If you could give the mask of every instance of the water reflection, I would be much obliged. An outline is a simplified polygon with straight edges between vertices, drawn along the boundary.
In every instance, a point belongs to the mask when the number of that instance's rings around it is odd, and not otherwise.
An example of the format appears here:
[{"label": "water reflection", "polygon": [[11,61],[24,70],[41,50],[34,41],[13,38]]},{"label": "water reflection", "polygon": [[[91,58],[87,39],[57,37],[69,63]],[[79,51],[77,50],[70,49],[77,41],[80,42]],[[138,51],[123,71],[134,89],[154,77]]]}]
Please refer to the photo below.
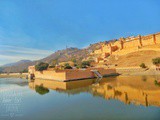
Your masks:
[{"label": "water reflection", "polygon": [[[65,82],[60,82],[49,80],[37,80],[30,82],[29,83],[29,87],[34,90],[41,94],[45,94],[49,92],[49,90],[48,89],[56,91],[74,95],[83,92],[87,92],[93,95],[94,96],[98,96],[103,98],[107,100],[114,99],[118,100],[126,104],[130,104],[148,106],[160,106],[160,87],[156,85],[155,84],[155,79],[157,79],[153,76],[132,76],[128,77],[124,76],[117,76],[119,77],[114,77],[104,78],[100,81],[96,82],[98,81],[95,79],[90,79],[77,81]],[[40,88],[36,88],[37,86],[41,86]]]},{"label": "water reflection", "polygon": [[41,95],[43,95],[47,93],[49,93],[49,89],[44,87],[43,86],[43,85],[38,86],[40,85],[36,85],[35,87],[35,91]]}]

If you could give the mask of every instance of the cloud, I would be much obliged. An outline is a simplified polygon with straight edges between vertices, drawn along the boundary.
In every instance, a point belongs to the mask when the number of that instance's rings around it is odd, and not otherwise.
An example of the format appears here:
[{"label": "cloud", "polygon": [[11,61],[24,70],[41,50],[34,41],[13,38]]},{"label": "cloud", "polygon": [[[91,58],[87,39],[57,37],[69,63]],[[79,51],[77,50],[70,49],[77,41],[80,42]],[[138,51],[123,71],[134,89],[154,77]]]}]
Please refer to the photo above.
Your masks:
[{"label": "cloud", "polygon": [[9,63],[16,62],[23,59],[24,61],[24,59],[31,60],[37,60],[45,57],[53,53],[53,51],[48,50],[44,50],[29,48],[20,47],[14,46],[4,45],[0,45],[0,65],[6,64]]}]

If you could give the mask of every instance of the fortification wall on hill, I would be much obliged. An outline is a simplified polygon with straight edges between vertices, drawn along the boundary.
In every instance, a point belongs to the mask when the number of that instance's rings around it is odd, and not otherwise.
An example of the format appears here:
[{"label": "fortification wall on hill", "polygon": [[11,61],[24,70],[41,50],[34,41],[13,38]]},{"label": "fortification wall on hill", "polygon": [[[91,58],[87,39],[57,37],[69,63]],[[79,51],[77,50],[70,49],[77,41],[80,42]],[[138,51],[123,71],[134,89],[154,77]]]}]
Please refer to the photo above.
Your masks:
[{"label": "fortification wall on hill", "polygon": [[123,49],[127,48],[140,47],[141,47],[149,45],[151,45],[155,44],[160,43],[160,33],[155,33],[157,34],[152,34],[144,36],[141,36],[139,35],[135,37],[121,38],[119,40],[119,44],[121,44],[117,46],[122,46],[119,48]]},{"label": "fortification wall on hill", "polygon": [[[132,51],[137,50],[146,46],[158,44],[160,44],[160,33],[156,33],[154,34],[147,35],[145,36],[140,36],[142,35],[135,36],[124,38],[119,38],[117,41],[109,43],[103,43],[100,49],[96,50],[91,54],[92,56],[97,55],[98,55],[102,58],[106,58],[107,57],[113,53],[117,51],[125,50],[126,49],[128,51]],[[95,61],[99,62],[98,60]]]}]

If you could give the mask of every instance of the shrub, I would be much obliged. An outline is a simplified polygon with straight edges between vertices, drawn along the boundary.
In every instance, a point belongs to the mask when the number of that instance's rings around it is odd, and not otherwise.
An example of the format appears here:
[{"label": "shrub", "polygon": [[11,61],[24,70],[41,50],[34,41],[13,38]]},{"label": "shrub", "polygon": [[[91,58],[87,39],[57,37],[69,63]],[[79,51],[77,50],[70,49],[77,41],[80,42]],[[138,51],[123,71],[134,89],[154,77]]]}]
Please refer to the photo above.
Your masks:
[{"label": "shrub", "polygon": [[88,68],[86,67],[90,66],[90,61],[83,61],[81,64],[81,68]]},{"label": "shrub", "polygon": [[58,64],[58,59],[55,59],[50,62],[50,66],[54,66]]},{"label": "shrub", "polygon": [[158,57],[153,59],[152,58],[152,63],[155,65],[159,65],[160,63],[160,57]]},{"label": "shrub", "polygon": [[64,66],[64,69],[72,69],[72,68],[67,62]]},{"label": "shrub", "polygon": [[146,68],[146,65],[143,63],[141,63],[140,66],[142,68]]},{"label": "shrub", "polygon": [[55,68],[55,66],[54,65],[50,65],[49,68]]},{"label": "shrub", "polygon": [[74,63],[77,63],[77,61],[74,57],[71,61]]},{"label": "shrub", "polygon": [[74,67],[77,67],[79,65],[75,64],[74,63]]},{"label": "shrub", "polygon": [[156,86],[160,86],[160,84],[156,79],[154,82]]},{"label": "shrub", "polygon": [[25,69],[21,72],[23,73],[27,73],[28,71],[28,69]]},{"label": "shrub", "polygon": [[47,69],[49,65],[48,63],[44,63],[42,62],[38,64],[35,66],[36,71],[37,70],[38,71],[42,71]]},{"label": "shrub", "polygon": [[77,64],[76,68],[79,69],[80,68]]}]

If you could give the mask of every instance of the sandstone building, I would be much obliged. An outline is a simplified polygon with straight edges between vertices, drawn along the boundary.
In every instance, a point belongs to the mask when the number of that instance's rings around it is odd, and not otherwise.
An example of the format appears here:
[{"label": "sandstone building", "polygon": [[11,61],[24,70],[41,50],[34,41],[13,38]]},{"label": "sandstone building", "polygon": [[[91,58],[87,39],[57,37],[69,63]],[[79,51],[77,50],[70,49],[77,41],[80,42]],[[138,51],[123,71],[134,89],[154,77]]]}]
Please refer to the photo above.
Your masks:
[{"label": "sandstone building", "polygon": [[[142,35],[135,36],[124,38],[120,38],[117,40],[112,41],[108,43],[107,42],[101,43],[101,48],[92,52],[90,55],[90,56],[95,58],[95,60],[97,63],[104,62],[108,59],[105,59],[111,55],[122,55],[126,54],[139,50],[144,50],[145,47],[146,50],[149,49],[149,48],[146,49],[147,46],[151,46],[153,45],[160,44],[160,33],[156,33],[154,34],[147,35],[145,36],[140,36]],[[151,49],[155,49],[157,48],[153,48]]]}]

